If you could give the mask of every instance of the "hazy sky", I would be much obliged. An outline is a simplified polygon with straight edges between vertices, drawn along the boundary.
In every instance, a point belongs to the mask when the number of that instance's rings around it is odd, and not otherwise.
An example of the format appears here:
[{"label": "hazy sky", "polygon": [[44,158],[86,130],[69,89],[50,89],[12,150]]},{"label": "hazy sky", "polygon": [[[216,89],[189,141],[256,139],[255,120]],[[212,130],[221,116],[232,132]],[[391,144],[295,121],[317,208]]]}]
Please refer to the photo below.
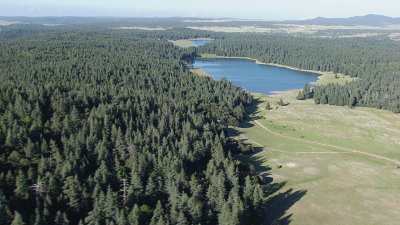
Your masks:
[{"label": "hazy sky", "polygon": [[154,16],[166,17],[173,16],[214,17],[257,18],[274,20],[310,18],[319,16],[330,17],[344,17],[368,14],[372,13],[400,17],[400,0],[0,0],[0,16],[106,16],[129,17]]}]

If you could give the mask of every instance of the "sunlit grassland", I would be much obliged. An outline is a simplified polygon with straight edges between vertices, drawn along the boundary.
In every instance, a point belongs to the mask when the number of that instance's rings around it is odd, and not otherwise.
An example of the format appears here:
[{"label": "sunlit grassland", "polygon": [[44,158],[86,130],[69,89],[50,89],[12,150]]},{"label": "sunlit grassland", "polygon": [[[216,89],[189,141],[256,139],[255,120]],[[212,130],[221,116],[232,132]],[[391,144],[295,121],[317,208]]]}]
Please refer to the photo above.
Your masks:
[{"label": "sunlit grassland", "polygon": [[205,70],[197,68],[192,69],[190,71],[194,74],[200,76],[206,77],[210,77],[212,76],[205,71]]},{"label": "sunlit grassland", "polygon": [[192,41],[193,40],[187,39],[183,39],[179,40],[173,40],[169,42],[171,42],[175,45],[179,47],[184,48],[194,47],[194,45]]},{"label": "sunlit grassland", "polygon": [[316,83],[318,85],[337,84],[345,84],[353,81],[357,79],[343,74],[338,74],[331,72],[319,72],[321,73],[321,77],[320,75],[319,78]]},{"label": "sunlit grassland", "polygon": [[[307,194],[298,201],[287,211],[286,215],[291,215],[292,225],[326,224],[331,225],[349,224],[354,225],[397,224],[400,219],[400,170],[394,161],[400,161],[400,115],[386,111],[368,108],[352,108],[313,104],[313,100],[301,101],[296,100],[297,91],[290,91],[271,96],[259,94],[254,94],[259,103],[253,120],[249,120],[252,125],[245,128],[238,128],[239,138],[244,139],[256,146],[262,147],[263,150],[252,157],[271,167],[271,174],[276,182],[288,182],[281,192],[291,188],[295,190],[306,190]],[[290,105],[281,107],[276,103],[281,99]],[[272,110],[265,110],[267,101],[271,105]],[[265,127],[267,130],[256,124],[255,121]]]}]

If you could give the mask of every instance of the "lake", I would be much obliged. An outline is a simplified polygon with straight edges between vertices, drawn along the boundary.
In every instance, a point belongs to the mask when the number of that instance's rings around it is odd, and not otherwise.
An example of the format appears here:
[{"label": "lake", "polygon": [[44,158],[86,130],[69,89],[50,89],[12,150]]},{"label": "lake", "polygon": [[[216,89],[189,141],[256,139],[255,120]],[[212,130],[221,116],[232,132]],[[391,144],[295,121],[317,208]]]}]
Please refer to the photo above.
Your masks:
[{"label": "lake", "polygon": [[278,91],[285,91],[293,89],[299,89],[303,88],[305,84],[315,82],[318,78],[317,74],[293,70],[285,68],[259,64],[252,60],[242,59],[221,58],[211,59],[204,59],[200,58],[195,60],[194,64],[194,68],[199,68],[205,71],[212,76],[213,79],[219,80],[224,78],[231,81],[234,84],[243,88],[248,91],[253,92],[268,94]]},{"label": "lake", "polygon": [[197,47],[202,46],[210,42],[212,40],[208,39],[192,39],[193,46]]}]

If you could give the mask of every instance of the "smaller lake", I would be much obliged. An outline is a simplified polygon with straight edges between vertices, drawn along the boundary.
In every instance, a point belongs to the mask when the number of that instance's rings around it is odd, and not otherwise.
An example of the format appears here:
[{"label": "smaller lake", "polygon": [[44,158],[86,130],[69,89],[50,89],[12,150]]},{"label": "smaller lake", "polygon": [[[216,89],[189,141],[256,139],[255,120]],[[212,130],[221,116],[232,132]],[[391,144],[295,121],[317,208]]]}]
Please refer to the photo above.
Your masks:
[{"label": "smaller lake", "polygon": [[243,88],[248,91],[253,92],[268,94],[278,91],[285,91],[293,89],[299,89],[303,88],[305,84],[315,82],[318,78],[317,74],[293,70],[285,68],[259,64],[252,60],[223,58],[219,59],[195,59],[193,67],[202,69],[212,76],[213,79],[219,80],[224,78],[231,81],[234,84]]},{"label": "smaller lake", "polygon": [[197,47],[205,45],[211,41],[210,39],[195,39],[191,40],[193,44],[193,46]]}]

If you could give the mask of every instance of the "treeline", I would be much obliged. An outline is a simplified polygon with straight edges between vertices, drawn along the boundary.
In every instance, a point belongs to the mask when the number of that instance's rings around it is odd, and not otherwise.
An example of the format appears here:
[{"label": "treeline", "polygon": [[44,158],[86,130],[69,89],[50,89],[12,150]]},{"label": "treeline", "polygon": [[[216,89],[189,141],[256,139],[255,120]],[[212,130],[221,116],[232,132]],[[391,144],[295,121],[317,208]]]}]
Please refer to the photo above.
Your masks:
[{"label": "treeline", "polygon": [[400,73],[394,71],[393,73],[383,74],[373,76],[369,76],[357,81],[344,85],[334,85],[334,84],[323,86],[316,86],[314,92],[314,99],[317,104],[327,104],[343,106],[347,105],[351,107],[358,106],[376,107],[375,108],[390,110],[397,113],[400,113],[400,91],[398,87],[400,86]]},{"label": "treeline", "polygon": [[124,32],[101,33],[97,32],[63,32],[46,35],[32,36],[0,42],[0,224],[65,225],[69,224],[94,225],[139,225],[196,224],[213,225],[258,224],[265,199],[265,191],[251,167],[234,159],[243,149],[237,144],[225,136],[227,126],[239,123],[245,115],[245,107],[253,101],[250,95],[226,81],[214,81],[208,78],[195,76],[188,72],[181,58],[190,57],[193,53],[175,47],[167,41],[138,37],[134,31],[129,36]]},{"label": "treeline", "polygon": [[362,38],[331,39],[321,38],[298,37],[283,35],[243,34],[230,34],[224,39],[220,39],[200,48],[199,53],[212,53],[223,56],[242,56],[251,57],[267,63],[273,63],[287,65],[307,70],[328,71],[345,74],[360,78],[356,81],[346,85],[333,85],[317,87],[315,91],[316,103],[340,105],[347,105],[350,101],[356,105],[368,106],[386,109],[396,112],[400,112],[400,81],[399,77],[400,65],[400,43],[386,39]]},{"label": "treeline", "polygon": [[[139,19],[135,20],[135,23],[129,23],[126,21],[121,19],[121,24],[110,24],[100,20],[95,23],[85,23],[83,22],[75,24],[70,21],[63,23],[62,19],[58,25],[56,20],[47,21],[47,23],[54,24],[54,26],[44,25],[37,22],[33,24],[30,23],[26,24],[15,24],[7,26],[2,26],[0,30],[0,40],[12,40],[32,37],[34,36],[38,39],[48,39],[49,35],[54,38],[57,36],[67,32],[76,33],[96,34],[100,33],[104,35],[113,36],[120,38],[126,38],[130,39],[135,38],[142,38],[164,40],[172,40],[196,38],[207,38],[220,39],[224,38],[225,33],[220,33],[208,31],[195,30],[183,27],[175,26],[164,26],[162,23],[157,25],[158,20],[153,21],[149,19],[150,24],[148,24]],[[132,29],[133,27],[156,28],[163,28],[166,30],[150,30]]]}]

